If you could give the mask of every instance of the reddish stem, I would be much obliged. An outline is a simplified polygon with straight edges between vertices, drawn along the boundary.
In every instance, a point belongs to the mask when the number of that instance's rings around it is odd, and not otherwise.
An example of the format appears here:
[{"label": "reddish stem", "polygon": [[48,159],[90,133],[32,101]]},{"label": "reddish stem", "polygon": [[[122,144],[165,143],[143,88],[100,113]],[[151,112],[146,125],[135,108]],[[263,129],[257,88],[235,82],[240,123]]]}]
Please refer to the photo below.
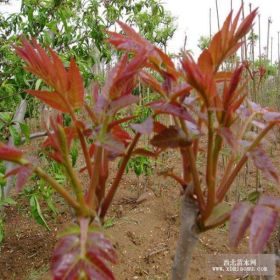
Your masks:
[{"label": "reddish stem", "polygon": [[271,122],[266,128],[262,130],[260,134],[257,136],[255,140],[246,151],[243,156],[240,160],[237,165],[234,169],[231,174],[226,181],[221,185],[220,186],[217,192],[217,203],[221,202],[231,186],[235,178],[238,174],[246,162],[248,158],[247,154],[259,145],[261,141],[265,136],[273,127],[276,123],[277,122]]},{"label": "reddish stem", "polygon": [[96,189],[98,185],[99,181],[100,173],[100,169],[102,157],[102,149],[101,147],[97,147],[95,151],[94,159],[94,163],[92,171],[92,175],[93,174],[91,178],[89,188],[87,200],[89,206],[94,208],[95,209],[97,205],[94,204],[97,203],[97,201],[95,201],[96,197]]},{"label": "reddish stem", "polygon": [[89,153],[86,142],[85,138],[81,131],[78,127],[76,127],[78,135],[82,149],[85,160],[87,170],[90,177],[92,177],[92,174],[91,161]]},{"label": "reddish stem", "polygon": [[186,181],[177,175],[170,171],[165,172],[159,173],[161,175],[165,177],[169,177],[173,179],[178,183],[180,184],[183,190],[185,189],[187,185]]},{"label": "reddish stem", "polygon": [[184,149],[179,150],[181,151],[183,170],[183,175],[185,183],[185,184],[190,182],[191,180],[190,166],[188,158],[186,154],[186,150]]},{"label": "reddish stem", "polygon": [[[189,164],[189,169],[192,177],[194,188],[194,192],[197,197],[199,204],[200,209],[203,213],[203,209],[205,208],[205,202],[204,200],[200,182],[200,180],[198,172],[196,165],[196,161],[192,145],[190,145],[185,148],[186,154]],[[180,119],[180,123],[183,130],[186,136],[188,137],[188,130],[185,123],[182,119]],[[187,170],[183,171],[186,172],[186,171]]]},{"label": "reddish stem", "polygon": [[113,182],[111,187],[106,196],[101,208],[100,218],[102,219],[104,218],[116,192],[124,172],[127,164],[137,143],[140,138],[141,134],[139,133],[137,133],[134,138],[129,147],[126,154],[123,159],[119,168],[116,176]]},{"label": "reddish stem", "polygon": [[208,114],[208,138],[207,159],[206,176],[207,192],[207,198],[206,215],[210,213],[215,204],[215,178],[213,172],[215,170],[214,165],[215,165],[213,152],[214,140],[213,123],[212,118],[213,116],[211,111],[209,111]]}]

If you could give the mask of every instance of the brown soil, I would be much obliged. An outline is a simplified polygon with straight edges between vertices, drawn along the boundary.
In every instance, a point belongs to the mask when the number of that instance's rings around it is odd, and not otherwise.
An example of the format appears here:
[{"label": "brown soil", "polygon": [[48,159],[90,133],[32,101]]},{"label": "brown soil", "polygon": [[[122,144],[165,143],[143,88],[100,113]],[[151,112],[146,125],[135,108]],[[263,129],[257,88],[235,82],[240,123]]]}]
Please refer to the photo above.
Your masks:
[{"label": "brown soil", "polygon": [[[123,280],[140,279],[147,280],[170,279],[170,272],[178,235],[179,217],[179,192],[178,187],[172,180],[162,178],[155,173],[147,179],[143,178],[137,179],[134,174],[129,174],[122,183],[121,187],[115,198],[108,217],[106,233],[113,243],[118,252],[119,262],[113,269],[117,279]],[[57,205],[61,212],[55,220],[49,214],[47,220],[51,230],[50,232],[35,223],[30,216],[26,199],[21,199],[16,206],[5,208],[5,239],[1,247],[0,256],[0,280],[21,280],[50,279],[49,267],[52,251],[56,241],[56,232],[71,222],[71,218],[62,204]],[[210,277],[204,267],[207,255],[223,253],[247,252],[247,242],[242,243],[237,252],[228,247],[228,236],[227,225],[208,232],[200,236],[199,243],[194,254],[189,280],[224,279],[242,279],[228,276]],[[169,153],[167,162],[176,162],[176,155]],[[245,188],[253,190],[254,180],[252,179]],[[230,200],[234,200],[236,196],[232,191]],[[242,176],[238,184],[244,184]],[[48,214],[48,210],[43,207],[44,213]],[[269,192],[277,192],[270,188]],[[241,196],[245,190],[240,190]],[[258,279],[256,278],[242,278],[246,279]],[[267,185],[265,180],[262,185]]]}]

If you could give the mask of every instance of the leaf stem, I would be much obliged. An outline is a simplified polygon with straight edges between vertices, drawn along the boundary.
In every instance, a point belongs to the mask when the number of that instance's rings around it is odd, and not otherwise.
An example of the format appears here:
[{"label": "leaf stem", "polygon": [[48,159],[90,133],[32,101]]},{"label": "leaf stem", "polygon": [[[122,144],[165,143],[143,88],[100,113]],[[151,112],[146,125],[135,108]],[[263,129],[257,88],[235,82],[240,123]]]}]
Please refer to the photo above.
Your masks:
[{"label": "leaf stem", "polygon": [[215,175],[214,173],[216,169],[213,165],[217,164],[218,155],[214,156],[213,150],[214,144],[214,140],[213,117],[213,113],[210,111],[208,111],[208,137],[207,158],[206,176],[207,192],[207,204],[205,213],[207,215],[211,213],[211,211],[215,204]]},{"label": "leaf stem", "polygon": [[121,164],[119,168],[116,176],[113,182],[111,187],[106,196],[101,208],[100,218],[102,219],[104,218],[111,203],[116,192],[127,164],[137,143],[141,136],[141,134],[140,133],[136,133],[133,140],[130,145],[127,151],[125,156],[123,158]]},{"label": "leaf stem", "polygon": [[86,165],[87,170],[90,177],[92,176],[91,160],[90,157],[89,153],[85,139],[85,138],[81,131],[77,126],[76,128],[78,135],[79,139],[82,149]]},{"label": "leaf stem", "polygon": [[50,184],[52,188],[56,190],[65,200],[68,204],[76,210],[76,212],[80,212],[80,206],[69,193],[69,191],[68,193],[62,185],[61,185],[54,179],[49,175],[43,171],[40,167],[36,167],[35,166],[34,171],[39,177],[43,179],[48,183]]},{"label": "leaf stem", "polygon": [[85,208],[85,202],[83,194],[83,189],[80,181],[72,166],[69,155],[69,150],[65,133],[63,127],[59,125],[57,128],[58,135],[58,139],[60,143],[61,154],[63,158],[63,164],[66,170],[66,172],[68,176],[71,181],[71,186],[76,194],[77,200],[82,208]]},{"label": "leaf stem", "polygon": [[226,181],[221,185],[220,186],[217,193],[217,203],[221,202],[229,189],[231,186],[235,178],[248,159],[248,155],[247,154],[259,145],[261,141],[266,135],[273,127],[276,123],[277,122],[272,122],[266,126],[256,138],[252,144],[247,149],[235,168],[234,169],[231,174]]},{"label": "leaf stem", "polygon": [[95,208],[99,205],[95,205],[96,202],[97,204],[97,201],[95,201],[96,197],[96,189],[98,185],[99,181],[100,174],[100,170],[102,155],[102,147],[97,147],[94,154],[94,162],[92,170],[92,175],[90,180],[89,189],[87,200],[89,206]]},{"label": "leaf stem", "polygon": [[[205,206],[205,204],[201,187],[200,180],[198,172],[196,165],[195,155],[193,149],[192,145],[190,145],[185,148],[186,153],[189,163],[189,168],[192,175],[193,182],[194,188],[194,192],[197,196],[199,203],[200,210],[203,210]],[[188,130],[185,123],[182,119],[180,119],[180,123],[183,130],[187,137],[188,137]]]}]

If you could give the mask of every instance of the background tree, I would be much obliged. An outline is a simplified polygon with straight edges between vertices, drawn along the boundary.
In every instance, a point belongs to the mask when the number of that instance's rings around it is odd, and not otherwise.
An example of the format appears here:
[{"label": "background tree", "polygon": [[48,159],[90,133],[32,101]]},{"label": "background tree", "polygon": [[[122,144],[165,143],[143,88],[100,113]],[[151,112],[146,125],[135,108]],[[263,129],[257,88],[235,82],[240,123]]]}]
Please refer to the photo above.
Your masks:
[{"label": "background tree", "polygon": [[[156,0],[141,1],[137,0],[133,1],[109,1],[85,0],[71,1],[57,0],[52,1],[24,0],[22,4],[20,13],[11,15],[5,19],[2,15],[0,21],[0,68],[2,73],[0,79],[0,87],[1,97],[11,96],[0,108],[6,107],[6,102],[17,104],[20,97],[25,98],[24,90],[37,82],[36,88],[40,88],[41,83],[33,78],[29,74],[23,73],[21,68],[22,64],[12,51],[11,45],[16,44],[20,34],[28,38],[35,37],[44,47],[48,46],[59,52],[64,62],[69,61],[70,57],[74,57],[82,72],[86,87],[92,79],[102,80],[93,65],[101,64],[105,64],[110,61],[112,54],[105,41],[106,34],[102,31],[113,26],[117,19],[127,20],[131,24],[135,25],[143,35],[153,42],[166,46],[167,41],[173,34],[175,30],[172,17],[165,11],[161,3]],[[145,18],[149,17],[148,24],[145,24]]]},{"label": "background tree", "polygon": [[198,43],[197,47],[198,46],[200,50],[204,50],[204,49],[208,48],[210,41],[210,37],[208,36],[200,36],[199,41],[198,39]]},{"label": "background tree", "polygon": [[[19,13],[11,14],[6,18],[0,14],[0,112],[11,111],[22,113],[16,117],[16,122],[23,122],[25,116],[33,117],[38,111],[38,102],[31,95],[26,95],[25,90],[31,88],[47,90],[48,86],[44,85],[41,78],[37,79],[29,73],[22,70],[22,63],[11,47],[19,43],[19,35],[30,39],[35,38],[44,47],[49,47],[58,52],[64,64],[68,68],[71,57],[75,59],[83,77],[85,88],[89,88],[91,81],[103,82],[107,66],[110,68],[110,62],[114,54],[106,42],[105,28],[117,29],[114,25],[118,18],[126,21],[138,28],[139,32],[158,45],[166,46],[167,40],[171,38],[175,30],[172,17],[164,9],[160,1],[156,0],[141,1],[137,0],[127,1],[122,0],[114,1],[86,0],[41,0],[23,0]],[[9,194],[9,186],[4,193]],[[9,133],[6,139],[1,139],[8,142]],[[148,25],[144,22],[149,18]]]}]

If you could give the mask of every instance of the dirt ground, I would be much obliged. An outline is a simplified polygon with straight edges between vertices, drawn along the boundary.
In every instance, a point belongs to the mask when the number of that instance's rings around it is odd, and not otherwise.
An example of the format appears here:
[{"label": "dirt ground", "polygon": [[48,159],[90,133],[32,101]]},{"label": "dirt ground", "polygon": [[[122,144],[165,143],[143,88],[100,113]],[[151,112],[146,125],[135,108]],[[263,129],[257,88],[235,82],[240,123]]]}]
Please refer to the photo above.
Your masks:
[{"label": "dirt ground", "polygon": [[[170,179],[166,179],[157,175],[160,164],[151,176],[137,178],[132,172],[124,179],[114,201],[107,219],[105,232],[112,241],[118,253],[119,263],[112,268],[117,279],[124,280],[141,279],[145,280],[170,279],[170,274],[176,243],[178,237],[180,196],[178,186]],[[61,212],[56,219],[48,214],[48,209],[43,207],[43,211],[46,215],[48,224],[51,229],[50,232],[35,222],[30,215],[28,201],[22,197],[16,206],[10,206],[5,209],[5,239],[0,248],[0,280],[33,280],[40,279],[44,280],[51,279],[49,271],[49,264],[53,248],[56,242],[56,233],[71,222],[71,218],[68,213],[65,205],[60,202],[56,205]],[[226,225],[201,235],[194,255],[189,280],[236,279],[261,279],[259,278],[241,278],[230,276],[211,276],[205,269],[206,256],[227,253],[248,253],[247,241],[243,242],[238,250],[234,250],[228,247],[228,226]],[[252,179],[246,181],[247,186],[243,187],[246,177],[242,176],[236,181],[243,188],[238,190],[239,199],[247,190],[254,190],[254,171],[248,173]],[[169,154],[162,161],[165,166],[173,164],[179,170],[176,154]],[[263,191],[279,195],[279,191],[269,187],[267,182],[262,179]],[[237,196],[234,192],[238,189],[233,187],[229,200],[234,202]],[[280,279],[279,267],[277,275],[276,279]],[[279,158],[274,155],[275,160]]]}]

